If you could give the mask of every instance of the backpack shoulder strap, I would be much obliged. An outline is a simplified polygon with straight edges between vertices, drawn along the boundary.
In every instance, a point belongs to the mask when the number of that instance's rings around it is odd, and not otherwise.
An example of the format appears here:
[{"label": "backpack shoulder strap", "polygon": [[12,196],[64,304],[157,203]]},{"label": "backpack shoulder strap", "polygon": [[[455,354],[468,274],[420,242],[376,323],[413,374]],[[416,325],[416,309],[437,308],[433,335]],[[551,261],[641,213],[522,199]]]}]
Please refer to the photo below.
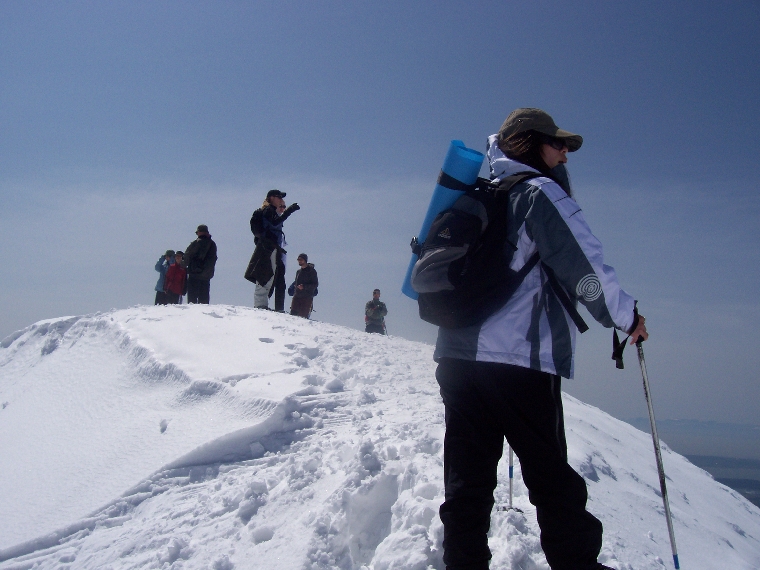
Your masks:
[{"label": "backpack shoulder strap", "polygon": [[[560,284],[552,269],[542,262],[542,268],[553,291],[576,326],[579,332],[582,333],[588,330],[588,326],[578,311],[576,307]],[[500,180],[496,192],[498,197],[505,196],[517,185],[530,179],[545,176],[540,173],[534,172],[520,172]],[[528,261],[518,274],[521,281],[539,261],[539,255],[537,251]]]},{"label": "backpack shoulder strap", "polygon": [[522,171],[501,179],[496,187],[496,192],[499,194],[510,192],[514,186],[533,178],[543,177],[544,175],[538,172],[532,171]]}]

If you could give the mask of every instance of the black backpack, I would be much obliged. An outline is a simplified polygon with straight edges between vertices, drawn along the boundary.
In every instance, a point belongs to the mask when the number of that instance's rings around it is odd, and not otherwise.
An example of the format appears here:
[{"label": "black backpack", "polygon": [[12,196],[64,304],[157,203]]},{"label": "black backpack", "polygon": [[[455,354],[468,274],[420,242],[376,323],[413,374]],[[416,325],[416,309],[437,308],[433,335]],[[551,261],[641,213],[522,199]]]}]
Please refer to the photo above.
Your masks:
[{"label": "black backpack", "polygon": [[480,324],[505,304],[539,259],[537,252],[518,273],[510,269],[504,250],[507,243],[507,230],[506,223],[509,193],[515,185],[541,175],[535,172],[522,172],[503,179],[496,185],[480,177],[452,206],[436,216],[422,245],[413,240],[412,249],[419,256],[412,273],[412,286],[419,294],[418,302],[420,318],[428,322],[446,328],[458,328]]},{"label": "black backpack", "polygon": [[264,232],[264,222],[263,213],[264,211],[261,207],[253,212],[250,222],[251,231],[256,238],[261,238]]},{"label": "black backpack", "polygon": [[[540,261],[537,251],[518,272],[509,267],[510,256],[504,248],[517,249],[507,239],[507,218],[510,192],[515,185],[543,175],[535,172],[521,172],[500,180],[497,185],[479,177],[474,185],[463,188],[466,192],[451,207],[441,212],[434,220],[422,246],[414,238],[411,245],[414,252],[419,256],[412,273],[412,287],[419,293],[418,304],[420,317],[427,322],[446,328],[458,328],[482,324],[488,317],[503,307],[528,274]],[[548,266],[542,265],[550,285],[580,331],[584,332],[588,327]],[[456,186],[443,180],[438,182],[448,187]]]}]

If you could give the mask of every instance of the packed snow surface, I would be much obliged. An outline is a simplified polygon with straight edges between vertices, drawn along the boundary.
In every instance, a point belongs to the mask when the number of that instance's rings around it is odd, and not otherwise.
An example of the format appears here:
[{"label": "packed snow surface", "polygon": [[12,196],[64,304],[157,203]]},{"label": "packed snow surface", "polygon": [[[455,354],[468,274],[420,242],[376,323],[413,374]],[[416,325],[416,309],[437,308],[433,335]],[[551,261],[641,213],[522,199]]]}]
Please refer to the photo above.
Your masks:
[{"label": "packed snow surface", "polygon": [[[442,527],[436,511],[443,499],[442,470],[443,409],[435,380],[431,346],[240,306],[138,307],[87,316],[42,321],[5,339],[0,345],[0,569],[53,568],[121,570],[143,568],[202,569],[441,569]],[[590,510],[605,524],[601,561],[613,568],[631,570],[673,568],[651,437],[565,394],[564,401],[570,463],[587,480]],[[760,510],[664,445],[663,454],[680,561],[683,569],[760,569]],[[509,503],[508,468],[502,461],[489,541],[493,552],[492,569],[548,569],[540,547],[535,515],[516,463],[513,505],[522,511],[504,509]]]}]

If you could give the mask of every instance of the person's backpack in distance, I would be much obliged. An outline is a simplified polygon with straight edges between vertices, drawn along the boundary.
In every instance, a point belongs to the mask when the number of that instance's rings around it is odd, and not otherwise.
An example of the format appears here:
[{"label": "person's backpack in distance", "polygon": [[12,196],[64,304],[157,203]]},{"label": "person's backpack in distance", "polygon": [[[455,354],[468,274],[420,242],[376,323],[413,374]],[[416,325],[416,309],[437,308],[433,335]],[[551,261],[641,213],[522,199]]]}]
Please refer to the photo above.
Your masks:
[{"label": "person's backpack in distance", "polygon": [[256,238],[261,238],[264,232],[264,228],[263,209],[259,208],[253,212],[250,222],[251,231]]},{"label": "person's backpack in distance", "polygon": [[419,256],[412,272],[412,286],[419,294],[418,303],[420,317],[427,322],[446,328],[458,328],[482,324],[488,317],[504,305],[539,260],[538,253],[534,254],[519,272],[510,269],[505,247],[516,249],[512,244],[507,245],[507,230],[506,223],[510,191],[517,184],[543,175],[536,172],[523,172],[501,179],[497,185],[481,177],[451,207],[438,214],[421,246],[413,240],[412,247]]}]

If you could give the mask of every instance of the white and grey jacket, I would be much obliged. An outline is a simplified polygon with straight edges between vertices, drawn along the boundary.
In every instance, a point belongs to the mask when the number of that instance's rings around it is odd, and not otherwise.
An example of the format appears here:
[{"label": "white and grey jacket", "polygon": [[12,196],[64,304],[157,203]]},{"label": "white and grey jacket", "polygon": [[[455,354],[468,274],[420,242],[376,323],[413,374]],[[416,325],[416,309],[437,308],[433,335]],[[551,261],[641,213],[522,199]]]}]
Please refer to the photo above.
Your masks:
[{"label": "white and grey jacket", "polygon": [[[550,268],[571,299],[579,301],[600,324],[626,331],[630,330],[634,322],[634,299],[620,287],[614,269],[603,262],[602,245],[592,233],[578,204],[552,179],[540,176],[514,187],[510,194],[510,205],[507,218],[508,240],[505,249],[512,269],[518,271],[537,250],[542,261],[527,276],[506,304],[481,325],[456,329],[440,328],[434,356],[436,360],[447,357],[469,360],[511,364],[572,378],[574,369],[575,325],[550,286],[542,263]],[[499,150],[494,135],[489,140],[488,156],[493,179],[497,179],[533,169],[508,158]]]}]

